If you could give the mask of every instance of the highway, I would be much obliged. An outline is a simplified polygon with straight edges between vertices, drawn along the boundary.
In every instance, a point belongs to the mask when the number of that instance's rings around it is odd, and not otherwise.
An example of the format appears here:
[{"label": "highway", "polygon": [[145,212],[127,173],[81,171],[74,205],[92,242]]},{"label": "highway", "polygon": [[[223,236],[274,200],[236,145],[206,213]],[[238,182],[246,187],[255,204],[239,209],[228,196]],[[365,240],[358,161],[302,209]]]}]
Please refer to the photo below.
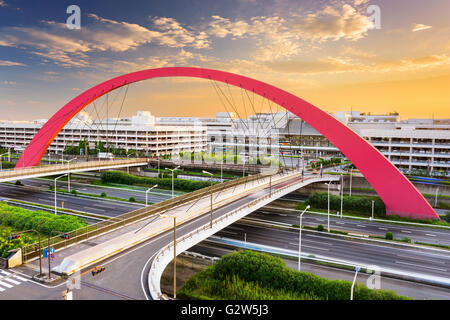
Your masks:
[{"label": "highway", "polygon": [[[80,192],[94,194],[99,195],[104,191],[109,197],[113,197],[125,199],[128,199],[133,196],[136,200],[145,202],[145,192],[132,190],[123,188],[115,188],[85,184],[71,181],[71,190],[75,189]],[[157,203],[172,197],[170,191],[162,191],[155,188],[148,193],[148,202]],[[50,180],[38,179],[29,179],[27,180],[23,180],[21,181],[24,185],[38,187],[48,190],[50,185],[54,186],[54,182]],[[68,190],[68,183],[65,181],[57,181],[57,188]]]},{"label": "highway", "polygon": [[[61,207],[61,202],[64,201],[64,208],[112,217],[143,207],[139,204],[115,201],[111,201],[100,199],[94,199],[69,195],[57,194],[58,207]],[[41,204],[50,206],[54,206],[54,193],[45,191],[7,184],[0,183],[0,197],[14,199]]]},{"label": "highway", "polygon": [[[303,230],[302,235],[302,253],[328,257],[343,260],[351,261],[365,265],[375,265],[384,268],[388,268],[429,275],[447,278],[450,271],[450,252],[422,249],[411,247],[399,247],[387,246],[381,243],[370,243],[359,241],[351,241],[328,236]],[[243,225],[242,220],[217,233],[216,236],[244,241],[244,237],[249,242],[271,246],[291,250],[298,251],[299,234],[298,230],[283,230],[244,224]]]},{"label": "highway", "polygon": [[[450,229],[418,227],[403,225],[352,219],[348,218],[340,218],[330,214],[330,228],[336,230],[351,232],[361,234],[367,234],[384,237],[387,232],[392,232],[395,239],[402,239],[406,237],[416,241],[427,243],[438,244],[450,246]],[[250,218],[261,219],[275,222],[299,225],[299,211],[275,210],[272,203],[266,209],[262,209],[247,216]],[[304,226],[316,227],[320,224],[327,228],[328,215],[321,215],[304,213],[302,220]]]},{"label": "highway", "polygon": [[[380,280],[381,289],[388,290],[393,290],[398,294],[423,300],[434,299],[441,299],[450,300],[450,289],[419,283],[385,277],[381,273],[381,282]],[[305,272],[309,272],[322,277],[333,280],[338,279],[343,280],[352,281],[354,276],[354,272],[350,270],[340,269],[332,267],[314,264],[302,261],[301,266],[301,270]],[[213,257],[220,257],[235,250],[230,248],[218,247],[209,241],[205,241],[193,247],[189,251]],[[283,259],[288,267],[297,270],[298,266],[296,260]],[[357,281],[365,285],[369,275],[364,273],[359,273],[357,279]]]},{"label": "highway", "polygon": [[[450,254],[435,251],[410,248],[404,248],[390,247],[379,244],[370,244],[332,238],[304,231],[302,239],[303,252],[320,256],[325,256],[385,267],[446,277],[450,268]],[[82,290],[74,290],[75,299],[100,299],[108,296],[122,299],[126,297],[134,299],[144,299],[149,296],[147,285],[148,269],[156,252],[165,245],[171,242],[173,233],[168,231],[149,240],[127,251],[102,262],[108,270],[97,277],[86,276],[86,285]],[[298,250],[298,231],[288,231],[251,226],[236,223],[216,234],[220,236],[234,239],[243,240],[245,234],[248,242],[258,243],[293,250]],[[237,200],[214,211],[214,218],[224,215],[229,211],[269,192],[268,187],[243,198]],[[179,237],[199,227],[209,223],[209,215],[206,214],[177,227],[177,233]],[[21,191],[25,193],[30,192],[15,186],[1,186],[0,192]],[[65,287],[47,289],[54,293],[46,293],[48,297],[56,295],[59,300],[60,293]],[[28,291],[21,291],[22,296],[38,295],[39,290],[35,289]],[[81,199],[85,208],[88,207],[91,212],[92,206],[87,205],[85,199]],[[12,293],[7,298],[14,296],[15,288],[11,288],[6,291]],[[48,194],[53,202],[52,193],[42,192],[32,192],[38,194],[42,193]],[[33,282],[27,283],[22,286],[32,286]],[[125,203],[126,207],[132,204]],[[114,208],[118,203],[113,203]]]}]

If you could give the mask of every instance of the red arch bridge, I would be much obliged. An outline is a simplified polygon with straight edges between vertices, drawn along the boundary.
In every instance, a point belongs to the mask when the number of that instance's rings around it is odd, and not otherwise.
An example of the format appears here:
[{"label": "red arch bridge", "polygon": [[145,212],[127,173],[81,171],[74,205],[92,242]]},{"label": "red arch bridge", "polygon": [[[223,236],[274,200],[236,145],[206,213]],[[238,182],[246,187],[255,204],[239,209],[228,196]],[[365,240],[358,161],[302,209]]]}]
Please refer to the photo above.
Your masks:
[{"label": "red arch bridge", "polygon": [[[170,77],[186,77],[207,79],[238,87],[265,98],[291,112],[308,123],[325,137],[345,155],[358,169],[376,191],[385,204],[388,216],[393,214],[415,218],[428,219],[439,219],[439,217],[422,195],[408,179],[383,155],[373,146],[347,126],[317,107],[290,93],[266,83],[240,75],[211,69],[182,67],[170,67],[144,70],[123,75],[104,82],[84,92],[73,99],[63,107],[47,121],[34,137],[22,154],[17,164],[16,169],[33,167],[38,165],[51,143],[64,126],[90,103],[113,90],[132,83],[148,79]],[[20,170],[14,170],[18,175]]]}]

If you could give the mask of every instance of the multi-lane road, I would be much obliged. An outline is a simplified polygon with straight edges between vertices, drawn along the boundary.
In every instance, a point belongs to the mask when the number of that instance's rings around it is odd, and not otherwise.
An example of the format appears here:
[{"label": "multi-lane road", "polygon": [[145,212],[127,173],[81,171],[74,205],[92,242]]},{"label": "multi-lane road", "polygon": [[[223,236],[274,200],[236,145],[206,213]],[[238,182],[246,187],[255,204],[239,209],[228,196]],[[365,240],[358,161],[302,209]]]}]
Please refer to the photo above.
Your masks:
[{"label": "multi-lane road", "polygon": [[[305,231],[302,237],[302,248],[305,253],[367,264],[443,277],[447,277],[450,270],[450,253],[414,248],[385,246],[381,244],[349,241],[344,239],[339,239]],[[148,270],[154,254],[164,245],[172,241],[172,232],[167,232],[141,244],[136,247],[103,262],[108,270],[97,277],[86,276],[82,284],[82,290],[74,290],[75,299],[145,299],[149,292],[146,287]],[[244,224],[238,222],[221,231],[217,235],[226,238],[244,240],[244,235],[249,242],[291,250],[298,250],[298,230],[289,231]],[[343,229],[360,233],[369,233],[379,231],[383,236],[387,230],[378,228],[400,228],[394,234],[412,230],[404,235],[410,238],[422,236],[429,243],[433,238],[448,240],[448,232],[436,229],[415,228],[396,225],[336,218],[330,219],[330,226],[334,229]],[[2,287],[4,291],[0,293],[0,298],[17,299],[60,299],[64,285],[49,288],[31,281],[24,275],[18,275],[23,279],[11,278],[16,284],[7,279],[0,280],[11,287]],[[90,199],[58,194],[58,201],[65,201],[65,208],[106,215],[117,215],[142,206],[136,204],[113,202],[102,199]],[[54,194],[45,191],[11,185],[0,184],[0,196],[50,205],[54,204]],[[428,297],[449,299],[448,289],[440,288],[407,282],[395,279],[397,287],[405,287],[403,294],[424,298]],[[247,217],[273,221],[277,223],[298,224],[298,214],[286,214],[282,211],[268,214],[254,213]],[[177,228],[177,234],[180,236],[208,222],[210,216],[204,215]],[[310,266],[308,270],[320,272],[331,277],[347,279],[346,271]],[[215,211],[213,216],[217,217],[253,199],[254,195],[236,201]],[[304,225],[316,226],[320,223],[326,227],[326,216],[304,215],[303,220]],[[118,190],[117,196],[108,190],[108,195],[124,198],[131,196],[129,190]],[[42,187],[42,182],[48,189],[48,182],[34,180],[30,184],[28,180],[24,184]],[[89,187],[85,191],[91,193],[105,191],[100,187]],[[201,251],[201,244],[191,249]],[[259,192],[258,196],[267,193],[267,189]],[[138,199],[139,195],[134,193],[135,198]],[[76,190],[83,191],[81,186]],[[437,232],[436,236],[430,235]]]},{"label": "multi-lane road", "polygon": [[[384,237],[387,232],[392,232],[395,239],[400,239],[409,238],[413,241],[417,241],[425,243],[440,244],[450,246],[450,230],[446,229],[427,227],[416,227],[403,224],[385,223],[373,221],[345,218],[340,218],[330,214],[330,229],[344,231],[354,233]],[[250,218],[258,219],[293,225],[299,225],[299,211],[281,209],[277,209],[271,204],[266,208],[253,213],[247,216]],[[327,228],[328,219],[327,215],[309,214],[304,214],[302,220],[302,225],[307,226],[316,227],[320,224]]]}]

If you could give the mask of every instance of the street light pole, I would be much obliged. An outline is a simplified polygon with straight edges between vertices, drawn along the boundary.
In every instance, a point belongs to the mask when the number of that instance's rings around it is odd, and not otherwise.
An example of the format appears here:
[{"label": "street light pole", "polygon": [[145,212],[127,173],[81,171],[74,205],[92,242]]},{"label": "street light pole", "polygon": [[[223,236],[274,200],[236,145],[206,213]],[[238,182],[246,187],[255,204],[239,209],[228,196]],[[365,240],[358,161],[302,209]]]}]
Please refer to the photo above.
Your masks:
[{"label": "street light pole", "polygon": [[435,197],[435,207],[437,207],[437,201],[438,195],[439,187],[437,187]]},{"label": "street light pole", "polygon": [[48,247],[47,251],[48,265],[48,279],[51,280],[51,258],[50,254],[51,244],[51,234],[53,233],[64,234],[64,233],[59,231],[53,230],[48,235]]},{"label": "street light pole", "polygon": [[77,159],[78,158],[74,158],[72,159],[67,161],[68,165],[68,174],[67,172],[68,178],[68,189],[69,193],[71,191],[70,188],[70,162]]},{"label": "street light pole", "polygon": [[68,174],[64,174],[54,179],[54,205],[55,203],[54,213],[56,216],[57,212],[57,204],[56,189],[57,189],[56,187],[56,183],[57,179],[58,179],[67,175]]},{"label": "street light pole", "polygon": [[349,170],[350,176],[350,184],[349,195],[351,198],[352,188],[352,171],[351,169]]},{"label": "street light pole", "polygon": [[176,238],[176,216],[165,215],[161,215],[161,217],[166,218],[173,218],[174,224],[174,263],[173,267],[174,272],[173,279],[173,285],[174,299],[176,299],[176,243],[177,245]]},{"label": "street light pole", "polygon": [[357,275],[360,270],[360,267],[356,267],[355,270],[356,270],[355,274],[351,288],[351,293],[350,300],[353,300],[354,285],[355,285]]},{"label": "street light pole", "polygon": [[148,200],[147,202],[148,197],[149,196],[147,196],[149,191],[150,191],[154,188],[158,186],[157,184],[147,190],[146,193],[146,197],[145,204],[147,207]]},{"label": "street light pole", "polygon": [[328,232],[330,232],[330,186],[331,182],[330,182],[326,185],[328,185],[328,211],[327,209],[328,220],[327,224]]},{"label": "street light pole", "polygon": [[371,220],[375,219],[374,218],[374,200],[372,200],[372,213]]},{"label": "street light pole", "polygon": [[168,170],[172,172],[172,200],[174,197],[174,171],[178,169],[181,166],[177,166],[177,167],[173,169],[165,168],[165,170]]},{"label": "street light pole", "polygon": [[343,209],[343,202],[344,186],[344,177],[342,173],[341,174],[341,207],[340,214],[342,219]]},{"label": "street light pole", "polygon": [[210,198],[210,228],[212,228],[212,221],[213,215],[212,217],[213,208],[212,191],[213,175],[213,174],[208,172],[208,171],[203,170],[202,172],[206,174],[209,174],[211,179],[211,183]]},{"label": "street light pole", "polygon": [[301,244],[302,226],[302,217],[306,210],[307,210],[311,207],[310,206],[309,204],[303,211],[300,215],[299,233],[299,249],[298,266],[298,271],[300,271],[301,251]]}]

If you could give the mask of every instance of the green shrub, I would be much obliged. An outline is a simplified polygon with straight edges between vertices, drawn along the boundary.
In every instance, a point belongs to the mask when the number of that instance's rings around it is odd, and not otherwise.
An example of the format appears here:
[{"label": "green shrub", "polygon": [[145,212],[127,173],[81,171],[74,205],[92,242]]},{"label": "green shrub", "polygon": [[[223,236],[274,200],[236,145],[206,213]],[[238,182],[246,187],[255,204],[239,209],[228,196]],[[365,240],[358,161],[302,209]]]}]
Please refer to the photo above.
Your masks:
[{"label": "green shrub", "polygon": [[49,190],[53,191],[54,190],[54,186],[53,185],[49,185]]},{"label": "green shrub", "polygon": [[400,240],[403,242],[411,243],[411,239],[407,237],[405,237]]},{"label": "green shrub", "polygon": [[[172,178],[161,178],[141,177],[128,174],[124,172],[116,171],[107,171],[102,173],[101,177],[102,183],[115,183],[131,185],[139,185],[152,186],[158,184],[158,188],[168,189],[172,189]],[[194,181],[190,180],[178,179],[174,178],[174,189],[181,190],[189,192],[204,188],[210,186],[210,181]]]},{"label": "green shrub", "polygon": [[[284,261],[279,258],[267,254],[250,251],[236,251],[224,256],[214,264],[204,271],[190,279],[180,291],[184,293],[192,292],[197,288],[203,288],[207,294],[201,298],[211,298],[238,299],[240,291],[245,299],[251,299],[251,294],[244,291],[247,285],[256,292],[258,299],[260,293],[267,299],[274,296],[269,293],[282,293],[291,297],[306,296],[316,300],[350,300],[351,281],[325,279],[310,273],[297,271],[286,267]],[[357,283],[354,289],[354,300],[387,300],[406,299],[406,297],[399,296],[392,291],[378,290],[372,290],[361,284]],[[205,277],[209,281],[204,281]]]},{"label": "green shrub", "polygon": [[389,240],[393,240],[394,238],[393,233],[391,232],[386,232],[385,237],[385,239]]},{"label": "green shrub", "polygon": [[87,225],[84,221],[77,217],[68,215],[55,215],[51,213],[42,211],[31,211],[18,207],[10,206],[0,202],[0,225],[13,228],[15,230],[23,230],[32,229],[36,230],[40,233],[46,235],[53,230],[57,230],[63,232],[68,232],[83,227]]},{"label": "green shrub", "polygon": [[70,192],[75,195],[77,194],[77,190],[75,189],[74,189]]},{"label": "green shrub", "polygon": [[101,197],[106,197],[107,196],[106,192],[102,192],[101,195]]},{"label": "green shrub", "polygon": [[[374,215],[381,217],[385,217],[386,208],[383,202],[379,197],[375,197],[353,196],[351,197],[347,195],[343,197],[343,210],[349,210],[361,212],[366,213],[371,213],[372,207],[372,199],[374,202]],[[327,209],[328,205],[328,192],[313,193],[307,198],[306,204],[308,204],[315,208]],[[330,209],[340,211],[341,205],[341,198],[342,197],[330,194]]]},{"label": "green shrub", "polygon": [[15,183],[15,185],[22,186],[23,185],[20,180],[17,180]]},{"label": "green shrub", "polygon": [[134,197],[130,197],[129,200],[131,202],[135,202],[135,198]]},{"label": "green shrub", "polygon": [[317,227],[317,230],[321,232],[325,231],[324,230],[324,226],[321,224],[320,223]]}]

